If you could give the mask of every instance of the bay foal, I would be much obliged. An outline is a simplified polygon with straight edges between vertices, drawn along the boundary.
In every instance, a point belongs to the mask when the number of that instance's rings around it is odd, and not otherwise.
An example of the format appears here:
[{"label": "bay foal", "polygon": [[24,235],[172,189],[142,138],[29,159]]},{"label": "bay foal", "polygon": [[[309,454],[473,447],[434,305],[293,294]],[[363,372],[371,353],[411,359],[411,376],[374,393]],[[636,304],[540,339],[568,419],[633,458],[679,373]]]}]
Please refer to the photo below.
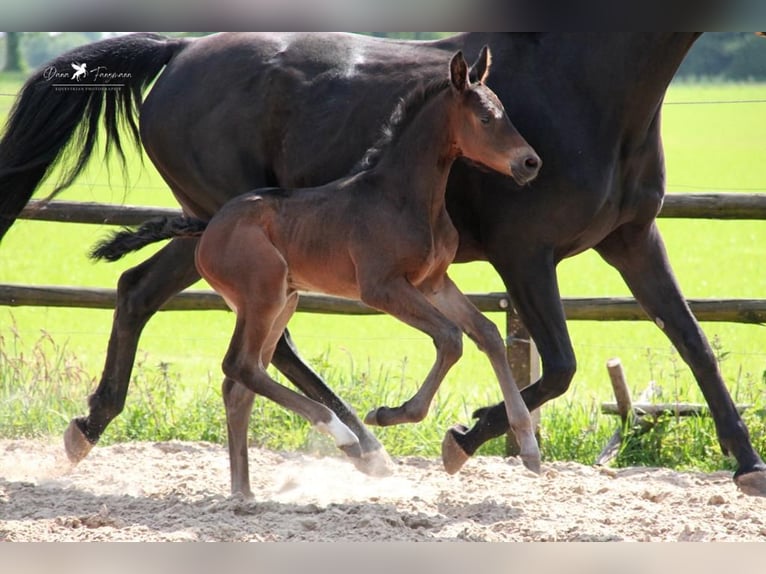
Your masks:
[{"label": "bay foal", "polygon": [[495,325],[483,316],[458,289],[445,272],[458,249],[458,234],[445,208],[446,183],[453,161],[461,155],[525,184],[536,176],[542,161],[512,125],[500,101],[485,83],[492,58],[486,46],[473,69],[478,81],[472,82],[461,51],[451,58],[448,78],[430,83],[409,95],[396,109],[379,143],[371,148],[349,175],[322,187],[295,189],[268,188],[248,193],[227,202],[208,223],[198,219],[178,218],[148,222],[136,231],[122,231],[96,248],[93,257],[113,260],[159,239],[201,236],[194,259],[199,272],[237,314],[235,330],[223,363],[232,491],[250,496],[246,434],[253,393],[260,394],[305,417],[318,429],[328,433],[353,460],[363,457],[357,437],[330,409],[275,382],[267,372],[276,344],[298,303],[298,291],[316,291],[360,300],[430,335],[436,347],[436,361],[416,395],[397,408],[381,407],[367,414],[366,422],[384,425],[422,421],[443,378],[462,353],[462,333],[467,333],[488,356],[502,390],[510,424],[520,445],[521,458],[526,466],[538,473],[541,459],[528,412],[506,361],[504,343]]}]

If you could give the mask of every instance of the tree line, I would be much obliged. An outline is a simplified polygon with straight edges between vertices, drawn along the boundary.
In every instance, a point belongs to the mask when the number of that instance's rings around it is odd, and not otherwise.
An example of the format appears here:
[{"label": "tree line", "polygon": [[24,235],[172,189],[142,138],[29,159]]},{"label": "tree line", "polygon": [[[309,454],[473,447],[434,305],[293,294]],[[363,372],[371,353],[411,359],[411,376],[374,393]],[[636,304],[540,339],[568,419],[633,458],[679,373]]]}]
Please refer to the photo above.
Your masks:
[{"label": "tree line", "polygon": [[[678,71],[677,78],[688,80],[732,81],[766,81],[766,38],[761,38],[750,32],[728,32],[724,33],[707,33],[697,41]],[[7,32],[0,39],[0,63],[5,71],[25,71],[36,68],[65,51],[80,45],[98,40],[105,35],[100,32],[68,32],[57,34],[42,32]],[[446,36],[449,32],[369,32],[372,36],[417,40],[428,40]],[[173,33],[185,35],[199,35],[205,33]]]}]

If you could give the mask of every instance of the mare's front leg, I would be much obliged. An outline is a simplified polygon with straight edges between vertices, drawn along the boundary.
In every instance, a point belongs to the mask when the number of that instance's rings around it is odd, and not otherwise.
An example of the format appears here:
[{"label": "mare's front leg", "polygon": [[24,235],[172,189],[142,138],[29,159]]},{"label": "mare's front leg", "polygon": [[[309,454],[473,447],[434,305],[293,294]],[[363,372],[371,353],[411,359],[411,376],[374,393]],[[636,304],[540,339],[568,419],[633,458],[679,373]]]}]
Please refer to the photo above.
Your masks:
[{"label": "mare's front leg", "polygon": [[73,419],[66,430],[64,439],[67,455],[72,462],[77,463],[88,454],[108,425],[123,409],[128,389],[139,338],[143,328],[152,315],[171,297],[199,279],[194,263],[194,252],[196,241],[192,239],[178,239],[171,242],[145,262],[123,273],[118,284],[116,305],[103,373],[97,389],[89,398],[89,416]]},{"label": "mare's front leg", "polygon": [[385,312],[430,336],[436,348],[436,359],[434,364],[420,388],[414,396],[399,407],[392,408],[383,406],[369,412],[365,418],[367,424],[386,426],[404,423],[418,422],[424,419],[428,412],[431,403],[444,377],[462,354],[462,333],[459,327],[449,320],[429,302],[423,294],[402,277],[398,277],[390,281],[380,281],[377,275],[370,279],[365,278],[364,273],[358,273],[360,277],[361,300],[368,305]]},{"label": "mare's front leg", "polygon": [[[542,375],[539,380],[521,390],[521,395],[529,411],[533,411],[549,400],[562,394],[566,391],[575,373],[576,361],[567,329],[556,277],[553,253],[548,250],[532,251],[524,259],[509,259],[515,255],[504,249],[500,256],[489,259],[503,279],[516,310],[538,348],[542,363]],[[505,434],[509,428],[508,418],[504,402],[477,410],[474,414],[476,421],[470,429],[461,425],[449,429],[445,436],[443,448],[443,462],[446,470],[452,473],[457,472],[469,457],[475,453],[483,443]]]},{"label": "mare's front leg", "polygon": [[[457,324],[477,345],[488,357],[500,385],[504,399],[507,418],[520,446],[520,456],[525,466],[536,473],[540,473],[540,452],[534,433],[534,429],[529,411],[526,407],[513,377],[506,355],[505,344],[495,324],[484,316],[446,275],[443,287],[429,298],[442,313]],[[443,459],[451,459],[460,454],[445,453]],[[444,447],[449,449],[454,443],[445,440]]]},{"label": "mare's front leg", "polygon": [[619,271],[639,303],[651,318],[669,338],[685,362],[689,365],[708,404],[715,423],[719,440],[724,452],[733,456],[739,464],[734,479],[739,488],[747,494],[766,496],[766,466],[751,444],[749,434],[724,383],[711,348],[696,319],[691,312],[680,290],[667,257],[665,247],[655,221],[644,225],[626,224],[612,233],[595,248],[601,256]]}]

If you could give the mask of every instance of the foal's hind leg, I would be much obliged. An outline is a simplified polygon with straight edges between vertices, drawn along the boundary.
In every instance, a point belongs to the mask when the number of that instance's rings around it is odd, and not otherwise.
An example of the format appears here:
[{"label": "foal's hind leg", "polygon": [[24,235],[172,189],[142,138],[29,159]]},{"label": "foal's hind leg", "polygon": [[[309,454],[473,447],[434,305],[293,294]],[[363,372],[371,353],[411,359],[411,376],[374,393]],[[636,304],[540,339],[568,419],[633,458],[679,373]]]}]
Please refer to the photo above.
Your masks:
[{"label": "foal's hind leg", "polygon": [[[248,427],[254,399],[254,392],[251,387],[236,382],[234,378],[227,376],[223,384],[223,398],[226,409],[228,442],[230,461],[231,489],[232,493],[241,493],[248,497],[252,496],[249,479],[248,448]],[[297,293],[293,293],[289,298],[278,318],[274,321],[271,332],[262,345],[260,365],[268,365],[273,355],[280,329],[280,325],[284,325],[293,313],[297,304]],[[363,455],[356,439],[348,443],[342,441],[338,445],[351,459],[357,466]],[[259,323],[267,318],[257,317]],[[258,342],[250,342],[251,345],[258,346]],[[332,414],[328,419],[332,421]],[[227,356],[227,362],[231,359]]]},{"label": "foal's hind leg", "polygon": [[393,464],[383,446],[375,436],[359,419],[355,411],[331,390],[317,373],[299,357],[287,329],[286,329],[277,344],[271,363],[308,397],[321,403],[330,408],[358,437],[362,453],[361,457],[352,457],[351,460],[360,472],[374,476],[386,476],[392,474]]},{"label": "foal's hind leg", "polygon": [[[540,451],[534,435],[531,417],[513,377],[507,360],[504,342],[495,324],[485,317],[454,284],[446,275],[443,287],[429,298],[437,308],[458,325],[477,345],[488,357],[500,385],[510,426],[514,433],[520,446],[520,456],[525,466],[536,473],[540,473]],[[452,474],[462,466],[459,464],[454,467],[447,466],[446,470]],[[443,448],[451,448],[450,433],[443,444]],[[443,456],[445,463],[454,459],[454,453]]]},{"label": "foal's hind leg", "polygon": [[[273,332],[274,340],[282,333],[283,325],[271,325],[270,317],[262,310],[252,313],[246,309],[238,316],[236,328],[229,349],[223,363],[224,372],[228,380],[237,381],[231,389],[235,395],[242,396],[242,391],[235,388],[243,384],[250,392],[259,394],[304,417],[319,430],[331,435],[335,440],[337,446],[356,456],[361,455],[357,438],[330,409],[277,383],[268,375],[264,361],[270,358],[266,347],[269,335]],[[232,479],[232,493],[240,492],[246,496],[252,496],[247,473],[247,461],[246,438],[239,436],[245,440],[236,447],[230,446]],[[227,417],[229,417],[229,409],[227,404]],[[244,422],[245,432],[248,421]]]},{"label": "foal's hind leg", "polygon": [[72,462],[78,462],[84,458],[98,440],[107,426],[123,410],[140,334],[145,324],[165,301],[199,279],[193,259],[196,240],[180,239],[171,242],[152,257],[138,266],[123,273],[118,284],[116,306],[103,374],[97,389],[89,399],[89,413],[87,417],[73,419],[66,430],[64,439],[67,455]]},{"label": "foal's hind leg", "polygon": [[[287,266],[284,259],[257,225],[238,225],[234,230],[225,217],[213,220],[202,237],[197,254],[197,268],[208,281],[230,304],[237,314],[235,329],[223,365],[224,376],[248,388],[250,392],[261,394],[307,418],[317,428],[332,435],[337,445],[353,456],[361,456],[357,437],[329,408],[280,385],[267,374],[266,369],[278,340],[297,303],[297,294],[287,294]],[[249,496],[250,492],[247,470],[247,452],[246,437],[250,408],[249,398],[243,399],[241,392],[232,384],[225,396],[231,441],[230,449],[233,490]],[[232,245],[246,245],[247,249],[226,249]]]}]

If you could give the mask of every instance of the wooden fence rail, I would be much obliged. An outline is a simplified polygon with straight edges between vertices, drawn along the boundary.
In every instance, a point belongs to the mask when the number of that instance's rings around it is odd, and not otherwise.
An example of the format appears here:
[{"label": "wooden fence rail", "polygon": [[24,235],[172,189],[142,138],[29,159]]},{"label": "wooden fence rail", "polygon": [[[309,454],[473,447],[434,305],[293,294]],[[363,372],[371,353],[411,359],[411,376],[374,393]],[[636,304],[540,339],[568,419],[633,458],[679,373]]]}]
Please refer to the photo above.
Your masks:
[{"label": "wooden fence rail", "polygon": [[[116,301],[116,290],[107,288],[82,288],[62,286],[37,286],[0,284],[0,306],[32,306],[113,309]],[[699,321],[766,324],[766,299],[689,299],[688,304]],[[633,298],[563,298],[563,304],[567,320],[631,321],[648,319]],[[346,315],[372,315],[380,312],[357,301],[316,294],[302,294],[297,309],[301,312]],[[167,311],[212,310],[228,310],[222,298],[213,291],[193,290],[183,292],[170,299],[161,309]],[[483,312],[508,312],[509,301],[505,292],[468,294],[469,299]]]},{"label": "wooden fence rail", "polygon": [[[38,200],[30,202],[19,217],[24,219],[78,223],[127,225],[137,225],[152,217],[179,215],[181,210],[173,208],[145,207],[139,206],[101,204],[97,203],[56,201],[48,202]],[[690,193],[666,195],[662,209],[659,216],[667,218],[744,220],[749,219],[766,220],[766,193],[728,193]]]}]

